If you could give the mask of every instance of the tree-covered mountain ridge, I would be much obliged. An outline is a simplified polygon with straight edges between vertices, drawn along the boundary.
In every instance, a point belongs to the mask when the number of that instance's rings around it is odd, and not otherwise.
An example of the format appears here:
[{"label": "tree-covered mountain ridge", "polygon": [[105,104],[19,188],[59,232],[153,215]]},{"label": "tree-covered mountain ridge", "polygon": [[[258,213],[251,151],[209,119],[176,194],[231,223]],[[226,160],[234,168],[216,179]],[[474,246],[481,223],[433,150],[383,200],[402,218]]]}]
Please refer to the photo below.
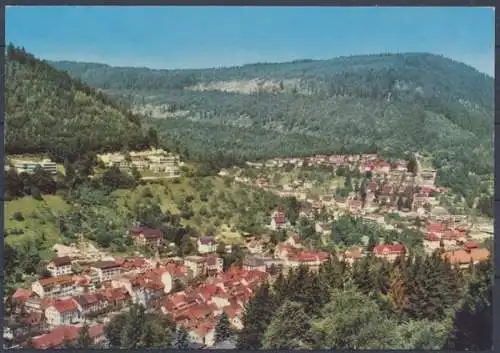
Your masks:
[{"label": "tree-covered mountain ridge", "polygon": [[[366,80],[375,79],[377,74],[384,84],[378,87],[382,96],[392,89],[404,91],[416,91],[422,95],[435,95],[451,93],[455,98],[465,100],[491,108],[493,103],[493,78],[465,64],[447,58],[443,56],[425,53],[405,53],[403,54],[385,54],[342,57],[328,60],[303,60],[281,63],[259,63],[225,68],[160,70],[147,68],[113,67],[105,64],[72,62],[68,61],[50,62],[55,67],[69,72],[95,87],[121,90],[136,89],[138,85],[145,90],[178,89],[220,82],[245,81],[254,81],[280,83],[284,81],[301,86],[315,92],[322,91],[327,92],[336,90],[335,86],[361,75],[367,76]],[[131,78],[136,78],[135,83]]]},{"label": "tree-covered mountain ridge", "polygon": [[318,153],[351,153],[376,152],[400,157],[412,152],[426,152],[432,155],[432,162],[439,171],[439,180],[444,185],[465,189],[467,185],[479,183],[468,174],[491,175],[493,170],[493,78],[465,64],[437,55],[425,53],[406,53],[353,56],[326,60],[303,60],[286,63],[254,64],[228,68],[185,70],[156,70],[144,68],[111,67],[107,65],[71,62],[50,62],[58,69],[65,70],[93,87],[141,106],[148,106],[171,113],[182,112],[169,119],[153,119],[145,122],[156,127],[163,142],[200,160],[213,160],[215,156],[226,156],[228,160],[260,159],[278,156],[307,155]]},{"label": "tree-covered mountain ridge", "polygon": [[148,143],[146,135],[141,128],[141,118],[97,90],[40,60],[22,48],[9,44],[6,49],[5,80],[6,101],[5,114],[6,123],[5,146],[7,154],[47,154],[61,162],[65,159],[75,160],[90,152],[118,150],[126,146],[132,148],[144,148]]}]

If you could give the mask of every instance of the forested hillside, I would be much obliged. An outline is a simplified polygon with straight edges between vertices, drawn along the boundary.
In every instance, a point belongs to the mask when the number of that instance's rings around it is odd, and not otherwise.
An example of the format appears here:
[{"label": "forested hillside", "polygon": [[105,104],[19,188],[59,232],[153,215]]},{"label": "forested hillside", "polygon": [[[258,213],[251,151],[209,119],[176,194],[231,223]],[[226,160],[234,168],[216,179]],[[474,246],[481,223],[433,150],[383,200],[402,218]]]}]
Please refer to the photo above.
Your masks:
[{"label": "forested hillside", "polygon": [[65,70],[93,86],[140,106],[147,106],[151,117],[147,123],[158,128],[163,144],[198,160],[209,160],[217,156],[229,164],[240,160],[319,153],[346,153],[376,152],[388,156],[401,156],[415,152],[431,154],[433,165],[439,169],[439,184],[451,187],[470,199],[484,191],[486,186],[481,184],[493,172],[493,79],[468,66],[443,57],[429,54],[409,53],[346,57],[321,61],[307,60],[278,64],[253,64],[240,67],[202,70],[153,70],[142,68],[114,68],[106,65],[65,62],[52,63],[55,67]]},{"label": "forested hillside", "polygon": [[67,73],[59,71],[20,48],[9,45],[6,52],[5,82],[6,88],[6,126],[5,145],[7,154],[48,154],[57,161],[61,162],[66,158],[71,161],[86,153],[108,150],[118,150],[126,146],[133,148],[144,148],[150,143],[142,131],[140,118],[132,114],[102,93],[71,77]]}]

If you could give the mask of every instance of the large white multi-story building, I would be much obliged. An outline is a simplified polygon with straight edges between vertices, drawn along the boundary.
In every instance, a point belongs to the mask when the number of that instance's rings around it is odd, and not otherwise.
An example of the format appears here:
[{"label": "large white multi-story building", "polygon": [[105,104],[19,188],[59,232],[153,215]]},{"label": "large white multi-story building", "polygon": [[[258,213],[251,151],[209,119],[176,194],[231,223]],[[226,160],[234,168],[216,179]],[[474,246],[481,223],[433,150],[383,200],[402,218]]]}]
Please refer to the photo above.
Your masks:
[{"label": "large white multi-story building", "polygon": [[175,176],[179,175],[180,167],[179,169],[180,162],[179,157],[168,153],[161,149],[152,149],[147,151],[133,152],[135,151],[129,153],[130,159],[125,158],[125,155],[117,153],[98,155],[99,159],[108,167],[113,166],[117,166],[121,169],[127,169],[134,167],[141,171],[149,170],[158,173],[167,174],[171,176]]},{"label": "large white multi-story building", "polygon": [[39,167],[51,174],[53,174],[53,175],[57,173],[57,164],[47,159],[44,160],[40,162],[34,161],[17,161],[15,164],[15,168],[18,173],[30,173],[28,174],[34,173],[35,169]]}]

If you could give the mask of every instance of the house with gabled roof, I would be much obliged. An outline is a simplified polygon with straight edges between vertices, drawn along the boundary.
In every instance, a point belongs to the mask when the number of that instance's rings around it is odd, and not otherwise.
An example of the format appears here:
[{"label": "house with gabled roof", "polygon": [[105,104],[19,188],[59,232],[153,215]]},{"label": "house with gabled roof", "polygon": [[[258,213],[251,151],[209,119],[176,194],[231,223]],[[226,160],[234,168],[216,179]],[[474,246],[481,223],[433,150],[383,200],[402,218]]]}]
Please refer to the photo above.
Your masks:
[{"label": "house with gabled roof", "polygon": [[373,252],[376,257],[384,259],[388,261],[395,261],[397,257],[405,256],[406,252],[406,247],[402,244],[379,244],[374,247]]},{"label": "house with gabled roof", "polygon": [[120,274],[121,270],[121,265],[114,261],[98,261],[93,263],[92,263],[90,267],[92,271],[96,273],[97,277],[100,282],[109,281],[114,277]]},{"label": "house with gabled roof", "polygon": [[162,245],[164,240],[164,235],[162,231],[158,229],[156,229],[145,227],[136,227],[131,230],[131,233],[134,243],[139,246],[149,246],[158,247]]},{"label": "house with gabled roof", "polygon": [[214,236],[210,235],[206,235],[208,236],[201,237],[197,239],[197,249],[200,254],[204,254],[211,253],[215,252],[217,248],[217,244]]},{"label": "house with gabled roof", "polygon": [[[76,326],[60,326],[47,333],[34,337],[31,341],[32,348],[37,349],[47,349],[64,348],[65,344],[69,342],[73,342],[77,340],[80,332],[80,327]],[[96,324],[89,326],[89,335],[92,341],[92,344],[99,344],[104,341],[104,324]]]},{"label": "house with gabled roof", "polygon": [[51,297],[59,297],[70,296],[74,294],[75,288],[75,283],[74,279],[72,275],[66,275],[62,276],[43,278],[36,281],[32,283],[32,289],[40,298]]},{"label": "house with gabled roof", "polygon": [[109,302],[107,298],[104,294],[98,292],[96,293],[89,293],[80,295],[74,297],[74,299],[78,305],[79,309],[83,317],[91,317],[99,314],[105,312],[108,308]]},{"label": "house with gabled roof", "polygon": [[52,276],[54,277],[68,275],[72,274],[72,269],[71,267],[72,263],[72,259],[68,256],[62,256],[64,257],[59,257],[55,258],[48,263],[47,265],[47,269],[51,275]]},{"label": "house with gabled roof", "polygon": [[274,211],[271,217],[271,221],[270,228],[273,230],[277,230],[286,228],[287,224],[287,220],[284,212],[280,211]]},{"label": "house with gabled roof", "polygon": [[45,317],[47,322],[49,326],[53,327],[65,325],[69,325],[80,322],[82,318],[82,312],[81,312],[78,304],[74,298],[68,298],[66,299],[57,299],[45,309]]}]

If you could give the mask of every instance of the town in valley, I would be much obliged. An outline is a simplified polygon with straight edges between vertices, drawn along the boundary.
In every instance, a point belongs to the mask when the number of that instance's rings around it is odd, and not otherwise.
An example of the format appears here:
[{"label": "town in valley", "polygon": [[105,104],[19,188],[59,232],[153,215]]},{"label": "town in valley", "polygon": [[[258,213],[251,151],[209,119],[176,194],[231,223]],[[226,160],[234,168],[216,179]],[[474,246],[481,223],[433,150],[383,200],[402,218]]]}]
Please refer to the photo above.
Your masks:
[{"label": "town in valley", "polygon": [[[35,348],[53,348],[77,339],[82,324],[89,325],[89,334],[96,344],[105,342],[104,327],[114,316],[127,310],[131,304],[142,304],[147,310],[171,315],[175,323],[184,327],[191,347],[235,346],[233,341],[215,342],[215,330],[219,319],[224,312],[233,331],[241,330],[244,309],[258,288],[265,282],[273,283],[278,275],[303,266],[315,272],[334,257],[352,266],[363,258],[372,256],[392,263],[398,259],[407,257],[412,250],[431,256],[434,252],[454,266],[465,269],[489,258],[488,245],[493,233],[491,220],[466,214],[451,214],[440,202],[449,190],[435,185],[436,170],[421,168],[417,158],[388,162],[374,154],[317,156],[302,158],[278,158],[263,162],[247,162],[246,167],[221,170],[218,175],[230,183],[240,183],[249,188],[260,188],[284,198],[296,198],[298,206],[294,221],[289,220],[290,209],[281,208],[270,210],[263,234],[245,234],[232,243],[215,233],[208,233],[196,239],[193,254],[186,256],[160,256],[176,244],[167,244],[162,230],[148,227],[139,223],[128,229],[136,251],[136,256],[118,256],[99,249],[83,239],[72,245],[57,244],[53,246],[54,257],[47,261],[43,277],[37,278],[28,286],[17,288],[9,299],[11,319],[30,329],[23,336]],[[335,247],[336,231],[331,224],[340,219],[351,219],[371,225],[388,234],[388,239],[363,237]],[[144,157],[129,159],[117,154],[99,156],[103,168],[119,168],[129,173],[131,167],[143,170],[151,170]],[[296,178],[285,184],[272,175],[309,171],[325,173],[328,186],[341,179],[340,187],[325,190],[318,194],[318,181]],[[165,175],[185,178],[172,165],[176,158],[157,161]],[[224,255],[232,253],[234,245],[242,255],[238,262],[228,267],[224,267]],[[20,174],[24,172],[38,162],[26,161],[16,163],[14,167]],[[410,247],[397,235],[409,231],[415,236]],[[48,161],[42,161],[36,166],[51,173],[56,167]],[[132,152],[131,156],[146,156],[148,151],[141,154]]]},{"label": "town in valley", "polygon": [[31,6],[6,8],[4,133],[3,210],[3,349],[144,349],[329,350],[414,350],[487,351],[493,346],[494,210],[494,9],[485,7],[261,7],[257,6],[205,7],[180,6],[128,7]]}]

